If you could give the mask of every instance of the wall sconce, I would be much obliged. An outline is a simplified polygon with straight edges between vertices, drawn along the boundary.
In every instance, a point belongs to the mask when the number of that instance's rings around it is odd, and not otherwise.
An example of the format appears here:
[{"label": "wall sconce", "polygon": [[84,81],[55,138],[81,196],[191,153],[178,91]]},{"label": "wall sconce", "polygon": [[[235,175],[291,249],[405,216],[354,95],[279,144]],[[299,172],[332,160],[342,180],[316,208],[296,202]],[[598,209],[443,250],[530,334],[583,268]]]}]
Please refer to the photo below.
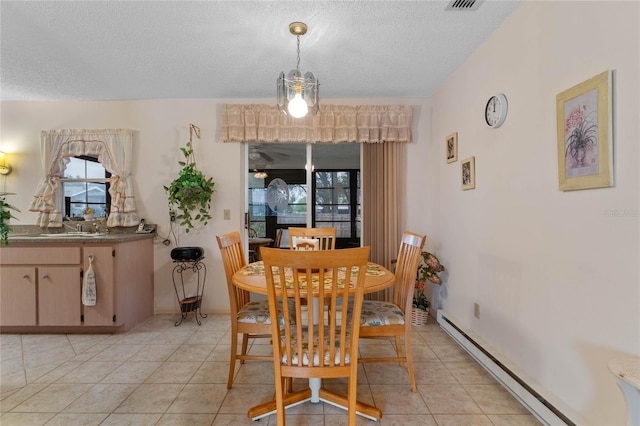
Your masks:
[{"label": "wall sconce", "polygon": [[0,151],[0,174],[3,175],[7,175],[11,173],[12,169],[12,167],[7,163],[6,162],[6,155],[4,152]]}]

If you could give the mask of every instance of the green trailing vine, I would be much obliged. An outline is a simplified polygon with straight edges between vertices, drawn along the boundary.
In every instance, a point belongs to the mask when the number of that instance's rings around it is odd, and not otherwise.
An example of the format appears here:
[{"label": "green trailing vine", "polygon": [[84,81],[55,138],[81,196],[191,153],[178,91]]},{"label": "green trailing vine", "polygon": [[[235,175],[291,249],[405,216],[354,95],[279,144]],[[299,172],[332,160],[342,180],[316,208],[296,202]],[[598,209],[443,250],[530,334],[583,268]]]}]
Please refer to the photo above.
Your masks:
[{"label": "green trailing vine", "polygon": [[169,186],[163,186],[168,195],[170,217],[177,219],[180,225],[185,227],[187,233],[199,223],[206,225],[211,218],[210,212],[211,200],[215,185],[212,178],[207,178],[196,166],[192,140],[194,134],[200,140],[200,128],[190,123],[190,137],[185,147],[179,148],[185,157],[185,161],[179,161],[179,165],[183,167],[178,176]]},{"label": "green trailing vine", "polygon": [[9,245],[8,236],[10,229],[9,222],[11,218],[17,219],[11,212],[11,210],[19,212],[20,210],[6,202],[5,196],[10,195],[14,195],[13,193],[5,192],[0,192],[0,245]]}]

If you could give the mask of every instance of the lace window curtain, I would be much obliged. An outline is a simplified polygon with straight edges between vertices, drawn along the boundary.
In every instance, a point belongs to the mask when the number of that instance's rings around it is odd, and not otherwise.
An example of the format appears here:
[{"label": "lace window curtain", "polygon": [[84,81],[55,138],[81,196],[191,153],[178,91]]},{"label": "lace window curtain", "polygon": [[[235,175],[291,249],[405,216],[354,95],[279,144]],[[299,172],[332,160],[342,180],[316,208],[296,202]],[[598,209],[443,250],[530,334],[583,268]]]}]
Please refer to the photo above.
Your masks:
[{"label": "lace window curtain", "polygon": [[42,164],[45,176],[39,185],[29,210],[38,213],[37,225],[44,227],[62,227],[63,192],[60,181],[70,157],[85,155],[95,156],[105,169],[112,174],[110,181],[111,208],[107,222],[107,227],[124,226],[134,226],[139,223],[131,178],[133,131],[129,129],[107,129],[103,130],[50,130],[41,132],[41,142]]},{"label": "lace window curtain", "polygon": [[222,117],[221,138],[223,142],[321,143],[342,143],[347,142],[360,143],[405,142],[411,141],[412,107],[407,105],[382,105],[362,106],[320,105],[320,111],[315,115],[310,114],[303,118],[297,119],[284,114],[274,106],[264,105],[229,104],[225,106]]}]

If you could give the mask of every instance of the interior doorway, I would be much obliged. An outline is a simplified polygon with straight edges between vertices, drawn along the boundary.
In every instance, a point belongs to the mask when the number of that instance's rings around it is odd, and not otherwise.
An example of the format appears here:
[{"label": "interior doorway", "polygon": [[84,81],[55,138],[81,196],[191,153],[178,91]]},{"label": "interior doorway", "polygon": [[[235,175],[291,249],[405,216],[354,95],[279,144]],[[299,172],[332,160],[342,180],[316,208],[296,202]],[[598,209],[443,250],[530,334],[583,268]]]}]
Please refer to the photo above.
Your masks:
[{"label": "interior doorway", "polygon": [[352,247],[360,245],[361,227],[360,144],[294,144],[254,143],[248,145],[248,192],[248,207],[247,224],[250,236],[268,238],[275,240],[279,229],[283,229],[280,247],[288,247],[288,228],[292,226],[311,227],[336,227],[337,231],[336,247]]}]

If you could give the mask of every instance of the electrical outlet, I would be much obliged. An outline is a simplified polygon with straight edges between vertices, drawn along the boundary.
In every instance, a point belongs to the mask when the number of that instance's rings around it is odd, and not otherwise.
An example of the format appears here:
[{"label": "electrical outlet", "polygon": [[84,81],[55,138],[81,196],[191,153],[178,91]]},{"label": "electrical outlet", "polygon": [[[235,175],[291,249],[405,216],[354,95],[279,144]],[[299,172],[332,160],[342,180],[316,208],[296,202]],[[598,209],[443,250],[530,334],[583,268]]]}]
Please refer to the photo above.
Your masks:
[{"label": "electrical outlet", "polygon": [[224,209],[224,220],[230,220],[230,209]]},{"label": "electrical outlet", "polygon": [[480,319],[480,308],[479,303],[474,303],[474,317],[478,319]]},{"label": "electrical outlet", "polygon": [[173,222],[175,222],[176,218],[176,212],[174,210],[170,210],[169,213],[170,217],[170,221]]}]

